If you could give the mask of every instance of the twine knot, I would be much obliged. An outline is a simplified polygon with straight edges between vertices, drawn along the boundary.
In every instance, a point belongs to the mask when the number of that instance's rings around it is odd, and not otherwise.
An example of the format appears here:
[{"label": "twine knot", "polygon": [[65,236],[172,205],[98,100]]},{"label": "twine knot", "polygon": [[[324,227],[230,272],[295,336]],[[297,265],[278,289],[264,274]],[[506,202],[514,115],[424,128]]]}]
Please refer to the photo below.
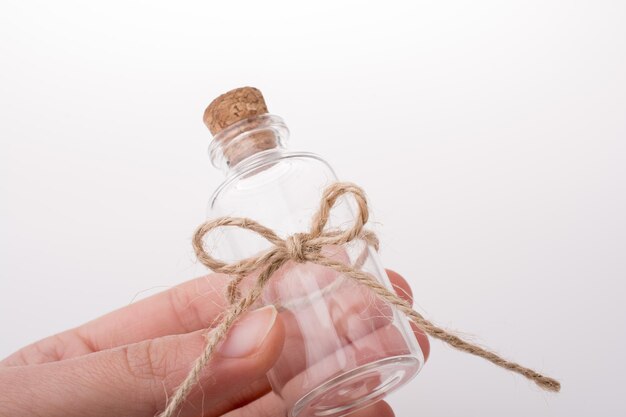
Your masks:
[{"label": "twine knot", "polygon": [[[374,233],[364,229],[369,213],[365,195],[361,188],[351,183],[333,183],[324,191],[318,212],[313,217],[310,231],[306,233],[294,233],[283,240],[272,230],[249,218],[224,217],[205,222],[197,229],[193,239],[193,246],[199,261],[213,271],[230,275],[234,277],[227,288],[227,296],[231,303],[219,323],[207,336],[207,345],[190,372],[171,398],[166,408],[158,417],[173,417],[199,378],[201,372],[209,361],[216,347],[224,338],[231,327],[259,298],[272,275],[289,260],[301,263],[310,262],[333,269],[340,274],[368,288],[381,300],[394,306],[425,333],[448,344],[457,349],[485,359],[496,365],[524,376],[547,391],[560,391],[560,382],[535,371],[504,359],[492,352],[465,341],[428,321],[412,308],[408,302],[398,296],[370,274],[361,270],[362,256],[352,266],[322,255],[322,247],[346,244],[356,239],[363,239],[368,246],[378,249],[378,240]],[[228,226],[246,229],[258,234],[274,246],[260,255],[227,264],[211,256],[204,247],[203,238],[214,229]],[[345,194],[351,194],[356,202],[357,211],[352,226],[347,229],[324,230],[337,199]],[[238,287],[243,278],[260,269],[255,285],[245,294],[241,295]]]},{"label": "twine knot", "polygon": [[285,248],[288,256],[293,260],[300,263],[303,263],[307,261],[306,257],[305,250],[308,249],[307,244],[309,240],[309,235],[304,233],[296,233],[289,236],[285,239]]}]

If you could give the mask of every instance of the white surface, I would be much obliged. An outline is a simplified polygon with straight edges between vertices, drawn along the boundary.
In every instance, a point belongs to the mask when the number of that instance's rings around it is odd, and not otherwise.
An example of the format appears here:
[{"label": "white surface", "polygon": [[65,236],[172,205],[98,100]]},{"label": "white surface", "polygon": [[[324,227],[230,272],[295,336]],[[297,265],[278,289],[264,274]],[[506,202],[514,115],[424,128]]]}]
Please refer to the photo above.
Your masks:
[{"label": "white surface", "polygon": [[616,416],[626,414],[622,393],[626,385],[624,287],[626,276],[626,3],[621,1],[433,2],[389,2],[367,5],[363,2],[196,2],[60,2],[2,1],[0,17],[0,355],[6,355],[23,345],[129,303],[138,292],[142,296],[202,273],[190,250],[190,234],[204,216],[206,200],[222,178],[205,155],[210,136],[200,121],[203,109],[214,96],[236,86],[253,85],[263,89],[271,111],[284,117],[292,131],[292,148],[324,154],[343,178],[364,185],[372,201],[386,265],[408,276],[424,314],[443,325],[462,330],[503,354],[563,380],[561,395],[544,394],[521,378],[434,342],[430,363],[412,384],[390,398],[399,416]]}]

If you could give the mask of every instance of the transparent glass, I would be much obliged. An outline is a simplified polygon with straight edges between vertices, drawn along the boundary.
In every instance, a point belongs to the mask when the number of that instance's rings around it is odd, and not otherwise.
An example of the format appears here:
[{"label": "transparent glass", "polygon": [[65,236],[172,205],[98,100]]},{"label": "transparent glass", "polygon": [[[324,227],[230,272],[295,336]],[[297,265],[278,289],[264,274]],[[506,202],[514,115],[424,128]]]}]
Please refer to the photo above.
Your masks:
[{"label": "transparent glass", "polygon": [[[379,300],[368,290],[330,269],[314,264],[289,262],[275,273],[264,294],[262,304],[275,304],[287,332],[282,354],[267,376],[273,389],[284,401],[289,416],[337,416],[344,415],[377,401],[415,376],[423,364],[423,355],[406,319],[387,304]],[[289,152],[285,150],[288,131],[281,119],[275,116],[265,115],[232,126],[216,136],[210,147],[212,162],[226,172],[227,178],[215,192],[209,204],[209,217],[230,216],[249,217],[274,230],[283,237],[299,232],[308,232],[313,215],[319,206],[323,190],[338,179],[326,161],[311,153]],[[250,232],[234,228],[222,229],[209,238],[207,244],[216,256],[227,261],[234,261],[261,253],[269,248],[270,243]],[[360,239],[340,247],[326,247],[322,250],[325,255],[357,267],[372,274],[378,281],[391,288],[376,251]],[[345,196],[333,209],[328,227],[333,228],[350,226],[355,214],[354,201]],[[275,146],[247,154],[243,159],[233,157],[233,146],[241,146],[242,141],[250,140],[247,152],[254,147],[254,135],[259,133],[275,135]],[[229,156],[237,162],[229,165]]]}]

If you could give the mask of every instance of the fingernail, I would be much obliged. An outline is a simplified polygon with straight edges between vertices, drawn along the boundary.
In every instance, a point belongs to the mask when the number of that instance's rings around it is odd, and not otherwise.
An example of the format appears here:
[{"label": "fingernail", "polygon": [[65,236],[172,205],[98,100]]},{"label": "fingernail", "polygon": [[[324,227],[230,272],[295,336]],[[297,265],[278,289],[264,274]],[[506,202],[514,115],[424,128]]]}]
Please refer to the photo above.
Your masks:
[{"label": "fingernail", "polygon": [[277,310],[272,304],[252,311],[248,313],[233,326],[226,339],[218,350],[222,356],[230,358],[240,358],[248,356],[258,350],[274,325],[277,315]]}]

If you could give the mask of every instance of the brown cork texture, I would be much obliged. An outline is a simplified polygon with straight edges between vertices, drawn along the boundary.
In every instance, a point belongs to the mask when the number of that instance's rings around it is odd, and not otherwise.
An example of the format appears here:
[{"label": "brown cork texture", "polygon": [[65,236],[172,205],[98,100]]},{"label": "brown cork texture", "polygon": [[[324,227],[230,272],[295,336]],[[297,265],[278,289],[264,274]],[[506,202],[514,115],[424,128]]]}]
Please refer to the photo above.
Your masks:
[{"label": "brown cork texture", "polygon": [[[262,151],[273,149],[278,145],[274,130],[261,128],[263,122],[257,117],[267,114],[268,110],[262,94],[259,90],[253,87],[242,87],[230,91],[215,98],[205,110],[203,120],[219,144],[228,166],[233,166],[250,156]],[[224,130],[238,122],[237,129]]]},{"label": "brown cork texture", "polygon": [[267,107],[262,94],[259,90],[253,87],[242,87],[230,91],[221,95],[212,101],[210,105],[205,109],[203,120],[213,135],[215,135],[227,127],[239,121],[252,117],[268,113]]}]

